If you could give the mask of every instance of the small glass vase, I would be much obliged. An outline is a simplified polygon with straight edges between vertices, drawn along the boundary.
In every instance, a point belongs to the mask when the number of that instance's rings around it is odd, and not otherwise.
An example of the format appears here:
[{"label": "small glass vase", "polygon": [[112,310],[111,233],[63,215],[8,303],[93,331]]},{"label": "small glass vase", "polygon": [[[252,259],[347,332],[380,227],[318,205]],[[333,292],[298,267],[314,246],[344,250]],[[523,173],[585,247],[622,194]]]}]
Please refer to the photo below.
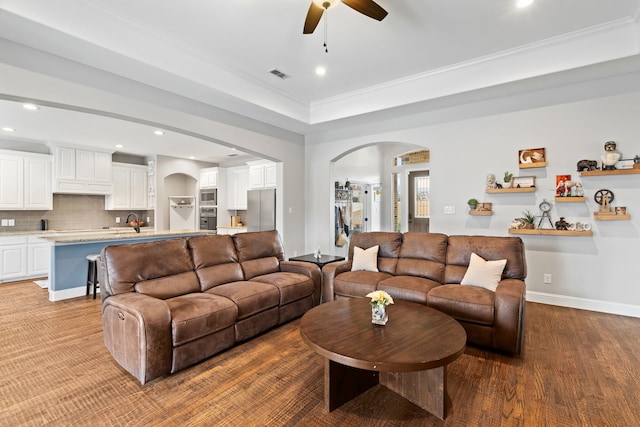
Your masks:
[{"label": "small glass vase", "polygon": [[379,325],[386,325],[388,319],[388,315],[386,310],[386,306],[382,304],[372,305],[372,323]]}]

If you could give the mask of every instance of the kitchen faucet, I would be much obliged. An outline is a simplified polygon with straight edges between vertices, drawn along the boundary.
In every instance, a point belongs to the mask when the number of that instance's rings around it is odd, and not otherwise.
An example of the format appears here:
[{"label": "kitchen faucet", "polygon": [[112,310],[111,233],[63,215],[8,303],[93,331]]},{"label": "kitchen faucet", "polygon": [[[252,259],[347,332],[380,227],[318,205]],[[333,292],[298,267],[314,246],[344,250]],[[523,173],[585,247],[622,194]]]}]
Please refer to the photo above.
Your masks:
[{"label": "kitchen faucet", "polygon": [[125,223],[128,223],[131,216],[133,216],[135,221],[134,229],[136,233],[140,233],[140,225],[139,227],[140,222],[138,217],[137,214],[133,213],[129,213],[125,221]]}]

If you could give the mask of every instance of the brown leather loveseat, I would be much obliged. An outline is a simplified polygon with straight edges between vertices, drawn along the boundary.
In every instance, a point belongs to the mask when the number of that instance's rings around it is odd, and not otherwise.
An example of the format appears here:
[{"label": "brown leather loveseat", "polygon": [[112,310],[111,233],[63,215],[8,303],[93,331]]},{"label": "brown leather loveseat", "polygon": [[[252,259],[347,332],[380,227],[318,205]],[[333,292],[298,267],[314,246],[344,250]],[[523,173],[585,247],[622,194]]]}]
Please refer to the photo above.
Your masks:
[{"label": "brown leather loveseat", "polygon": [[[519,354],[521,350],[526,288],[526,263],[524,245],[520,237],[474,236],[448,236],[444,234],[430,233],[369,232],[365,233],[354,233],[351,238],[347,261],[326,264],[323,269],[323,302],[346,297],[362,297],[375,290],[385,290],[395,299],[417,302],[437,309],[455,318],[466,330],[469,343],[491,348],[513,354]],[[497,287],[494,291],[478,286],[465,286],[460,284],[468,269],[472,252],[487,261],[507,259],[501,277],[496,277]],[[365,249],[378,245],[377,271],[352,271],[354,247]]]},{"label": "brown leather loveseat", "polygon": [[282,243],[276,231],[242,233],[234,235],[211,235],[134,244],[116,245],[104,248],[99,259],[105,345],[119,364],[143,384],[163,375],[176,372],[275,326],[299,316],[320,302],[320,269],[313,263],[285,261]]}]

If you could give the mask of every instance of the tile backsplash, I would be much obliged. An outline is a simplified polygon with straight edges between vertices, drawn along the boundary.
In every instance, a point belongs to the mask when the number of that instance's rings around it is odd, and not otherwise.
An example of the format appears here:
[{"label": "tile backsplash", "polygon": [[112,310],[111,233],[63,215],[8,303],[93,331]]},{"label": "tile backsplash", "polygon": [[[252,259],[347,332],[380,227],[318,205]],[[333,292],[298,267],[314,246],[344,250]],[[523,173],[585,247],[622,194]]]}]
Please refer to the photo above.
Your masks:
[{"label": "tile backsplash", "polygon": [[[55,230],[96,229],[107,227],[116,227],[125,226],[126,216],[131,212],[136,213],[142,221],[146,221],[146,217],[150,218],[149,226],[153,226],[153,210],[127,211],[106,211],[104,196],[94,195],[53,194],[53,210],[47,211],[20,210],[0,211],[0,219],[15,219],[14,227],[0,226],[0,231],[5,232],[40,230],[40,219],[48,219],[48,229]],[[121,217],[121,224],[116,224],[116,217]]]}]

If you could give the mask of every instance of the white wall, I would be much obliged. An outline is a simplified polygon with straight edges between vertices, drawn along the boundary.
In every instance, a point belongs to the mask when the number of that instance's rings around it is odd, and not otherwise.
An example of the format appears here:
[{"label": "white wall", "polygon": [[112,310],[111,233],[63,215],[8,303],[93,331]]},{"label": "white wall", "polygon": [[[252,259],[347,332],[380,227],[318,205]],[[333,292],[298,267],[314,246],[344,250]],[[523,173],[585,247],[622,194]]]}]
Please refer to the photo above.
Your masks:
[{"label": "white wall", "polygon": [[[640,93],[628,94],[567,103],[486,116],[425,126],[418,126],[380,133],[310,144],[307,148],[308,186],[319,189],[318,196],[308,203],[307,249],[322,247],[332,248],[330,202],[332,183],[327,165],[342,153],[377,142],[397,141],[421,146],[431,150],[431,231],[453,234],[507,235],[510,222],[525,209],[538,213],[538,204],[544,199],[554,201],[555,174],[570,174],[577,179],[576,162],[581,159],[599,159],[606,141],[617,140],[619,150],[628,158],[640,153],[640,121],[636,118],[640,106]],[[583,204],[554,205],[552,217],[555,222],[561,214],[572,221],[578,219],[593,223],[594,237],[522,236],[527,250],[529,299],[640,316],[640,289],[635,278],[640,239],[640,174],[621,177],[585,177],[581,179],[588,201]],[[518,176],[536,175],[538,188],[536,193],[504,194],[489,195],[484,192],[486,174],[491,173],[501,176],[506,169]],[[603,188],[613,190],[616,198],[614,205],[627,207],[632,221],[593,221],[592,212],[598,208],[592,200],[594,191]],[[517,153],[519,149],[547,147],[548,167],[518,171]],[[490,217],[467,216],[466,200],[471,197],[493,203],[494,215]],[[444,206],[456,206],[456,215],[443,215]],[[543,273],[552,273],[553,284],[543,284]]]}]

